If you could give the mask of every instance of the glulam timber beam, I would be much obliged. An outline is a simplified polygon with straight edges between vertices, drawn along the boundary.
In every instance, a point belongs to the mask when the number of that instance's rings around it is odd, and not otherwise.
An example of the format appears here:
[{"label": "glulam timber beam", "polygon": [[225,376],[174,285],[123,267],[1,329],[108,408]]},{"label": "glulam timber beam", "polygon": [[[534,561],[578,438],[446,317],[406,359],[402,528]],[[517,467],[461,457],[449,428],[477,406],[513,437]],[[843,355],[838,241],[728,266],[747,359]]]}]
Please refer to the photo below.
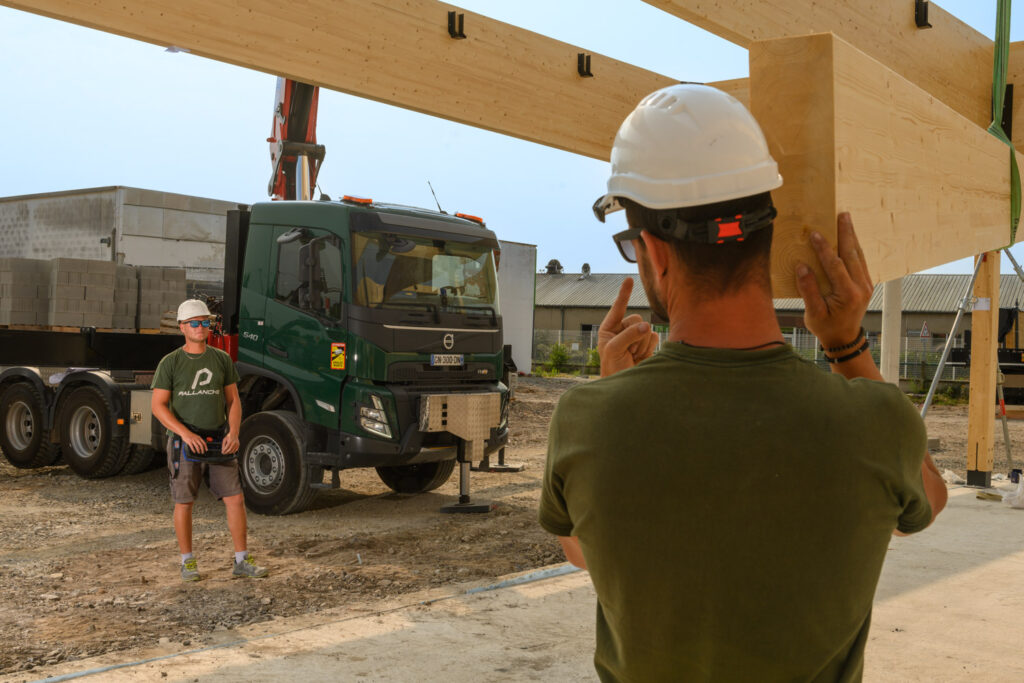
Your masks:
[{"label": "glulam timber beam", "polygon": [[1024,150],[1024,42],[1015,42],[1010,44],[1007,77],[1007,82],[1014,85],[1012,103],[1012,141],[1018,150]]},{"label": "glulam timber beam", "polygon": [[796,297],[793,274],[798,261],[818,267],[807,240],[810,229],[818,230],[834,241],[836,212],[850,210],[873,278],[880,283],[977,253],[1001,248],[1009,242],[1010,184],[1010,148],[928,93],[831,33],[753,43],[750,48],[751,110],[763,128],[784,179],[784,185],[773,193],[778,209],[772,266],[775,297]]},{"label": "glulam timber beam", "polygon": [[649,4],[745,48],[758,41],[831,32],[888,67],[978,125],[987,127],[991,120],[991,96],[993,41],[942,9],[933,2],[928,3],[930,29],[920,29],[915,24],[915,6],[913,0],[709,0],[644,0]]},{"label": "glulam timber beam", "polygon": [[[618,126],[644,95],[687,77],[670,78],[434,0],[406,0],[384,3],[354,0],[306,0],[301,4],[243,0],[222,3],[193,0],[0,0],[2,5],[164,46],[176,46],[198,55],[429,114],[606,161]],[[714,84],[747,102],[745,79]],[[448,28],[448,11],[456,12],[456,28],[461,24],[465,39],[451,38]],[[578,54],[589,55],[589,77],[579,74]]]},{"label": "glulam timber beam", "polygon": [[994,461],[993,447],[995,412],[992,407],[995,403],[997,382],[997,343],[998,329],[1000,252],[989,252],[978,256],[984,260],[979,269],[974,289],[975,302],[972,311],[971,334],[971,366],[969,394],[969,416],[967,450],[967,484],[971,486],[990,487]]}]

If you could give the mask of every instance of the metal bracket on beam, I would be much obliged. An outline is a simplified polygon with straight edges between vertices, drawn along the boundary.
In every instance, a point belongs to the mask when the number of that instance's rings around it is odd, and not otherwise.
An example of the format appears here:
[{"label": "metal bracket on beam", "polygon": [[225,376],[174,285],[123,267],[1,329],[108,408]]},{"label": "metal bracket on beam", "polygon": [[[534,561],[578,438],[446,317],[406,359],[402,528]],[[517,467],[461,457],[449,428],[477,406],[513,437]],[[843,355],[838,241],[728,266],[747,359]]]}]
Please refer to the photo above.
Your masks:
[{"label": "metal bracket on beam", "polygon": [[928,18],[929,2],[926,0],[915,0],[915,23],[918,28],[932,28],[932,25],[929,23]]},{"label": "metal bracket on beam", "polygon": [[578,53],[577,70],[580,77],[593,77],[590,67],[591,67],[591,55],[583,53]]},{"label": "metal bracket on beam", "polygon": [[453,11],[449,11],[447,14],[448,18],[448,32],[451,38],[456,39],[464,39],[467,37],[464,31],[464,14]]}]

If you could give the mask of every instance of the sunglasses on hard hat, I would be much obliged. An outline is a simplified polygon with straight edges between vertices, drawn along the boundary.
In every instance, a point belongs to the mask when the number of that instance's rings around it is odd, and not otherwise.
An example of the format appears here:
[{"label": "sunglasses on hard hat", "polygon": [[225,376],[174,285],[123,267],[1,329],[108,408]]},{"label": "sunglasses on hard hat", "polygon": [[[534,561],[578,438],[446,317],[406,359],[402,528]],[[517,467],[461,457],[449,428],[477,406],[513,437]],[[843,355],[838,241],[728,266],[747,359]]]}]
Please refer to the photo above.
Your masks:
[{"label": "sunglasses on hard hat", "polygon": [[620,253],[625,260],[630,263],[636,263],[637,261],[635,246],[633,241],[639,239],[643,229],[632,228],[613,235],[612,237]]},{"label": "sunglasses on hard hat", "polygon": [[197,328],[201,326],[205,328],[210,327],[211,321],[207,319],[208,320],[193,320],[187,321],[188,325],[193,328]]}]

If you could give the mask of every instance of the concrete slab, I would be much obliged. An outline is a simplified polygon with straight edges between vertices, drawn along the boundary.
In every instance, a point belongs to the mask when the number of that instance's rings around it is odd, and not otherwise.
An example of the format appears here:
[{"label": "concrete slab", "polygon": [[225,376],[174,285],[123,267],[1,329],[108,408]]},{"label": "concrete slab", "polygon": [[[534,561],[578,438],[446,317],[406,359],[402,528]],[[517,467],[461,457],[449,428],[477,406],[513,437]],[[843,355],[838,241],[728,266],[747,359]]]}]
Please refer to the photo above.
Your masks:
[{"label": "concrete slab", "polygon": [[[88,672],[107,681],[189,680],[203,682],[302,680],[306,682],[346,680],[490,681],[592,681],[595,599],[587,573],[577,572],[476,593],[435,591],[368,606],[353,606],[344,610],[270,622],[238,631],[214,633],[202,647],[174,645],[56,665],[31,672],[38,678]],[[1024,512],[976,498],[977,489],[952,488],[948,507],[934,527],[916,536],[893,539],[877,592],[865,674],[865,681],[1024,681],[1024,658],[1019,657],[1024,609]],[[25,680],[24,671],[0,680]],[[1012,490],[1007,483],[999,493]]]}]

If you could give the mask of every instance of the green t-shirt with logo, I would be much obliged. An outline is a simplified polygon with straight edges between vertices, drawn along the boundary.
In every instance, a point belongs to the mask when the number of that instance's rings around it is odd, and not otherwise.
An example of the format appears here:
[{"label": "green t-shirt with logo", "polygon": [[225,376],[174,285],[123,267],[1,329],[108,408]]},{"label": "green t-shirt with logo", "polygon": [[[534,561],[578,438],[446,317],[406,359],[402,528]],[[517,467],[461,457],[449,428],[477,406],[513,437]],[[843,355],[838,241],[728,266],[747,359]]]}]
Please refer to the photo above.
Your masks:
[{"label": "green t-shirt with logo", "polygon": [[702,349],[671,342],[635,368],[575,387],[564,394],[552,418],[539,517],[541,525],[552,534],[578,537],[598,597],[595,666],[603,681],[859,681],[875,589],[894,528],[910,534],[927,526],[931,513],[920,470],[926,447],[925,427],[915,408],[896,386],[862,379],[850,381],[817,368],[785,347],[751,352]]},{"label": "green t-shirt with logo", "polygon": [[208,346],[205,351],[197,356],[187,353],[183,348],[179,348],[165,356],[158,365],[151,385],[152,389],[165,389],[170,391],[170,410],[180,421],[204,429],[215,429],[227,422],[224,388],[240,381],[237,371],[229,355],[220,349]]}]

